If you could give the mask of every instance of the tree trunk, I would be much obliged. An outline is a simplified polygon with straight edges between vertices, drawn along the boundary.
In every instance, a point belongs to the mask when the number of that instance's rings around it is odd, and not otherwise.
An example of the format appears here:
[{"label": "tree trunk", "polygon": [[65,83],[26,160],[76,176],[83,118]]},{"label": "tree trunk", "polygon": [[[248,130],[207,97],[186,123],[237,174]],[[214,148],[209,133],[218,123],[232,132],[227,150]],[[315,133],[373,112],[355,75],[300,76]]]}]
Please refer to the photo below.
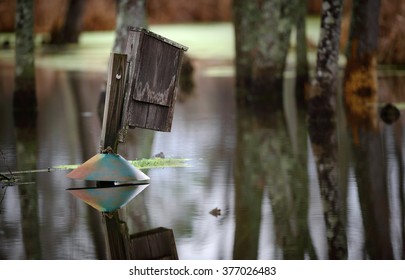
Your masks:
[{"label": "tree trunk", "polygon": [[353,134],[354,142],[358,143],[358,133],[359,129],[371,129],[375,130],[377,126],[376,118],[377,110],[375,106],[369,106],[377,102],[377,75],[376,71],[377,61],[378,35],[379,24],[378,24],[380,5],[380,0],[355,0],[353,3],[353,9],[350,29],[349,46],[346,54],[347,58],[344,81],[344,99]]},{"label": "tree trunk", "polygon": [[249,100],[265,98],[269,99],[268,95],[270,95],[273,103],[280,104],[282,101],[282,84],[288,50],[289,46],[291,29],[295,22],[295,14],[298,1],[292,1],[272,0],[258,1],[260,0],[251,1],[235,0],[233,5],[234,15],[234,22],[236,46],[236,70],[237,86],[240,91],[237,97],[238,101],[245,102]]},{"label": "tree trunk", "polygon": [[63,24],[60,29],[55,29],[51,31],[51,35],[50,44],[67,44],[72,43],[76,44],[79,40],[79,36],[82,30],[83,20],[85,1],[79,0],[70,0],[69,4]]},{"label": "tree trunk", "polygon": [[124,53],[126,48],[128,32],[128,26],[148,28],[146,9],[145,11],[145,4],[146,0],[117,0],[117,15],[115,35],[115,40],[113,48],[113,52],[118,53]]},{"label": "tree trunk", "polygon": [[[15,88],[13,104],[16,117],[27,113],[36,112],[37,103],[35,89],[35,56],[34,33],[34,0],[18,0],[16,7],[16,38],[15,61]],[[22,117],[17,120],[17,125],[20,121],[24,121],[23,117]]]},{"label": "tree trunk", "polygon": [[70,0],[69,6],[66,18],[63,32],[64,34],[64,43],[78,43],[80,34],[82,30],[84,7],[85,1],[79,0]]},{"label": "tree trunk", "polygon": [[321,33],[317,53],[317,61],[315,74],[314,89],[311,94],[309,101],[309,114],[315,116],[321,116],[326,119],[334,117],[334,108],[337,89],[338,68],[339,46],[340,28],[343,0],[324,0],[322,5],[321,24]]}]

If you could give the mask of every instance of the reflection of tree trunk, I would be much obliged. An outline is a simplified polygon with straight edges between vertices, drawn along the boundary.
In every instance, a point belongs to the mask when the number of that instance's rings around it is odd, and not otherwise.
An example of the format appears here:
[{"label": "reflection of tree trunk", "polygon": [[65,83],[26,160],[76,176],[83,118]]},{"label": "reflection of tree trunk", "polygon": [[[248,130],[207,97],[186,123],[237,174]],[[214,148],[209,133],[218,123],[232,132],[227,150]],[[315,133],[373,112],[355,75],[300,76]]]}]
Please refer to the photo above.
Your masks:
[{"label": "reflection of tree trunk", "polygon": [[[15,115],[27,113],[28,112],[36,111],[37,102],[35,92],[35,56],[34,33],[34,0],[18,0],[16,7],[16,25],[15,30],[16,34],[15,63],[15,81],[14,104]],[[26,120],[28,119],[23,117],[16,120],[17,122]]]},{"label": "reflection of tree trunk", "polygon": [[[405,180],[403,171],[405,170],[405,166],[403,156],[402,149],[401,151],[402,145],[401,146],[402,140],[402,134],[397,137],[395,137],[395,155],[397,159],[398,163],[399,171],[399,192],[400,214],[401,220],[402,244],[402,252],[401,259],[405,259],[405,194],[404,192]],[[400,129],[400,132],[402,132],[402,129]]]},{"label": "reflection of tree trunk", "polygon": [[[234,251],[234,258],[252,259],[257,257],[258,236],[260,227],[263,188],[268,186],[274,220],[274,228],[277,244],[282,248],[285,259],[304,259],[306,254],[315,259],[316,255],[312,245],[307,222],[308,210],[308,191],[306,167],[306,134],[302,129],[297,134],[298,149],[294,149],[288,136],[287,129],[282,110],[269,111],[266,102],[254,105],[254,109],[248,110],[239,107],[238,114],[238,132],[235,164],[236,210],[236,225]],[[295,155],[294,151],[299,151]]]},{"label": "reflection of tree trunk", "polygon": [[274,224],[277,243],[283,250],[284,259],[304,259],[307,253],[311,259],[316,259],[316,254],[310,237],[308,225],[308,201],[309,197],[308,188],[308,182],[306,164],[306,132],[298,127],[299,131],[296,131],[297,149],[293,149],[291,138],[289,139],[283,113],[281,110],[272,115],[271,125],[268,136],[269,158],[267,182],[274,218]]},{"label": "reflection of tree trunk", "polygon": [[390,213],[387,188],[387,163],[384,155],[383,146],[378,134],[371,132],[362,132],[359,136],[359,144],[352,150],[355,157],[355,170],[360,202],[365,230],[366,249],[371,259],[393,259],[393,253],[390,232]]},{"label": "reflection of tree trunk", "polygon": [[235,152],[235,170],[234,174],[235,190],[235,202],[236,222],[233,257],[235,259],[257,259],[260,227],[263,190],[265,183],[265,178],[263,173],[258,170],[265,168],[261,160],[264,156],[258,148],[264,146],[260,134],[249,121],[249,117],[238,112],[238,125],[237,144]]},{"label": "reflection of tree trunk", "polygon": [[[332,142],[330,138],[326,138],[329,143],[324,142],[320,145],[312,144],[315,156],[321,197],[323,205],[324,217],[327,231],[328,253],[330,259],[343,259],[347,258],[347,241],[345,229],[345,210],[343,206],[343,197],[338,185],[337,164],[336,154],[337,150],[336,143]],[[336,138],[335,132],[333,134],[332,138]]]},{"label": "reflection of tree trunk", "polygon": [[[38,204],[38,195],[36,186],[34,184],[18,185],[20,198],[21,214],[21,220],[23,240],[25,251],[25,259],[41,259],[42,255],[41,250]],[[19,170],[32,169],[36,169],[36,154],[37,150],[36,135],[36,126],[31,127],[17,128],[17,167]],[[24,177],[24,180],[31,182],[35,182],[35,175],[32,174]],[[30,116],[35,119],[37,116]]]}]

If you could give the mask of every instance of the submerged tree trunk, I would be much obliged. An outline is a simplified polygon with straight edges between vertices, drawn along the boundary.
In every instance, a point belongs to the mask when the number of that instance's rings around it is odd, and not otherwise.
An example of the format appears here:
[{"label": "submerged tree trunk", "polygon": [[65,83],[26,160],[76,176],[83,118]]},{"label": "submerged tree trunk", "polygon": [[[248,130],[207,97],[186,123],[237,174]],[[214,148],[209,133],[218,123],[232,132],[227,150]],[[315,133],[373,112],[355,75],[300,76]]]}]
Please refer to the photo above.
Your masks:
[{"label": "submerged tree trunk", "polygon": [[257,0],[253,1],[235,0],[233,5],[236,46],[236,70],[237,86],[240,90],[237,97],[238,101],[245,102],[254,99],[271,98],[275,104],[280,104],[282,100],[282,95],[281,97],[283,76],[286,64],[286,58],[288,51],[292,26],[295,24],[295,14],[298,1],[267,0],[263,1]]},{"label": "submerged tree trunk", "polygon": [[148,27],[146,10],[145,5],[146,0],[117,0],[117,15],[115,35],[115,40],[113,48],[113,52],[120,53],[124,53],[126,48],[127,39],[128,33],[128,26],[138,27],[142,27],[146,28]]},{"label": "submerged tree trunk", "polygon": [[321,197],[323,203],[324,217],[327,232],[328,252],[329,259],[347,259],[347,240],[345,230],[345,220],[344,197],[342,197],[342,191],[339,187],[337,167],[337,142],[335,112],[337,90],[339,46],[340,26],[343,0],[324,0],[322,5],[321,26],[321,35],[317,53],[317,61],[314,85],[308,103],[308,115],[309,133],[316,163]]},{"label": "submerged tree trunk", "polygon": [[[15,29],[16,37],[15,62],[15,88],[13,104],[16,117],[29,113],[36,112],[37,103],[36,98],[36,93],[35,89],[36,85],[35,80],[35,56],[34,33],[34,0],[18,0],[16,7],[16,25]],[[23,117],[16,122],[23,121]],[[31,119],[25,119],[28,121]]]}]

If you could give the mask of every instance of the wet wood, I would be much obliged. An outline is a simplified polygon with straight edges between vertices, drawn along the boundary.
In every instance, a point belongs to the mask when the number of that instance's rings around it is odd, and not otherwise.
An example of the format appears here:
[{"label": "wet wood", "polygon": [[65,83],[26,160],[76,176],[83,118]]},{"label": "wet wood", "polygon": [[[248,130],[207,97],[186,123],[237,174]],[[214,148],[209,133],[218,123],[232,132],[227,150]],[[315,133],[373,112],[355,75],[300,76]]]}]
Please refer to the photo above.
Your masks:
[{"label": "wet wood", "polygon": [[126,260],[130,259],[129,250],[130,246],[129,245],[129,238],[127,224],[119,220],[119,215],[118,211],[114,212],[104,216],[104,219],[106,227],[108,239],[109,249],[110,255],[110,259],[115,260]]},{"label": "wet wood", "polygon": [[178,256],[173,232],[172,230],[166,228],[160,227],[155,229],[131,235],[130,237],[131,243],[131,249],[130,253],[131,259],[153,260],[177,260]]},{"label": "wet wood", "polygon": [[103,150],[110,146],[115,153],[117,151],[118,141],[118,132],[121,127],[121,123],[124,100],[125,88],[126,68],[127,54],[122,54],[112,53],[110,58],[106,91],[106,96],[105,105],[101,135],[100,149]]}]

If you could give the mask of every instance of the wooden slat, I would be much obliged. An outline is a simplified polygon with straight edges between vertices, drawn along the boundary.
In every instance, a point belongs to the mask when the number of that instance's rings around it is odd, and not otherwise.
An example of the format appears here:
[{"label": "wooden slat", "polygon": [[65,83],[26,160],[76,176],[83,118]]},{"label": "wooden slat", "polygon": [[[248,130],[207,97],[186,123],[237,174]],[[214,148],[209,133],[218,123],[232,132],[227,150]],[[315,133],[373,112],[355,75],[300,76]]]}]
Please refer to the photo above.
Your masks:
[{"label": "wooden slat", "polygon": [[149,104],[148,109],[148,117],[146,121],[145,128],[150,129],[156,130],[158,131],[169,132],[171,127],[171,121],[169,124],[168,121],[170,118],[169,114],[170,108],[171,107],[162,106],[153,104]]}]

